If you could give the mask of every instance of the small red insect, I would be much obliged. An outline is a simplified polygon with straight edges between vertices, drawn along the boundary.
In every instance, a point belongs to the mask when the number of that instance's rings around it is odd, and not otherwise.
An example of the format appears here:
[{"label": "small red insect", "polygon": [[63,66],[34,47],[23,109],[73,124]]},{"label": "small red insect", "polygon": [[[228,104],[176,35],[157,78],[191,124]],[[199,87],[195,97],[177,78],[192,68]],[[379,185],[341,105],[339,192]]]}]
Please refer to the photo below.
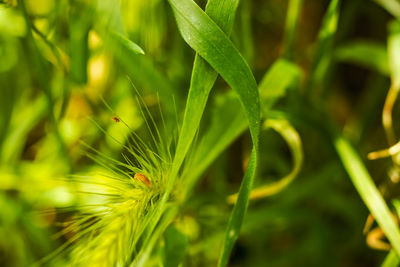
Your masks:
[{"label": "small red insect", "polygon": [[118,117],[114,116],[113,119],[114,121],[118,123],[119,121],[120,123],[120,119]]},{"label": "small red insect", "polygon": [[148,187],[151,188],[152,186],[150,181],[144,174],[140,173],[136,173],[134,176],[134,179],[140,180],[142,182]]}]

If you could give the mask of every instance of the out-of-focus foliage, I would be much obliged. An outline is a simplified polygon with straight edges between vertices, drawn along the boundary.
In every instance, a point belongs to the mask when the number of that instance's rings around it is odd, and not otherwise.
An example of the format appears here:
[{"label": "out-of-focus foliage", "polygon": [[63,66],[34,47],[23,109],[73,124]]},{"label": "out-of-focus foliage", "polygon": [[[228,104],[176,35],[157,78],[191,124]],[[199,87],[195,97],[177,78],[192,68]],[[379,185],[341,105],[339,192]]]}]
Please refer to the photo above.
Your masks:
[{"label": "out-of-focus foliage", "polygon": [[225,0],[2,0],[0,4],[0,266],[216,266],[380,266],[396,266],[399,262],[400,238],[398,226],[399,200],[399,134],[397,97],[399,92],[400,6],[397,0],[308,1],[297,0],[249,1]]}]

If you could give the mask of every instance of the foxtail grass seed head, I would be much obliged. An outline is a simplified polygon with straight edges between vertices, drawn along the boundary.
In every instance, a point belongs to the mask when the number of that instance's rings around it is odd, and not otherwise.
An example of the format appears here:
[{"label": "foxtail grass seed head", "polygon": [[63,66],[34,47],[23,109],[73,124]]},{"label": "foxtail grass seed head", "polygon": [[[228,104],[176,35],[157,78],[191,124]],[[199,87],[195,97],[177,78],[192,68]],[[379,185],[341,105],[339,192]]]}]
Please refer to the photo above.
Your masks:
[{"label": "foxtail grass seed head", "polygon": [[[75,266],[129,266],[135,256],[140,250],[140,241],[142,236],[146,231],[146,227],[156,211],[156,207],[167,186],[172,160],[171,145],[163,138],[149,110],[145,107],[141,112],[145,122],[144,126],[152,140],[146,142],[130,128],[121,117],[115,115],[112,120],[123,127],[128,127],[132,135],[127,145],[110,136],[124,148],[127,152],[123,154],[124,160],[118,160],[86,144],[88,156],[95,161],[105,170],[98,174],[93,174],[73,178],[74,186],[82,198],[82,204],[77,207],[78,212],[71,220],[69,224],[65,225],[60,232],[59,236],[67,237],[67,242],[56,251],[53,256],[62,252],[68,252]],[[108,133],[98,125],[99,129],[105,134]]]}]

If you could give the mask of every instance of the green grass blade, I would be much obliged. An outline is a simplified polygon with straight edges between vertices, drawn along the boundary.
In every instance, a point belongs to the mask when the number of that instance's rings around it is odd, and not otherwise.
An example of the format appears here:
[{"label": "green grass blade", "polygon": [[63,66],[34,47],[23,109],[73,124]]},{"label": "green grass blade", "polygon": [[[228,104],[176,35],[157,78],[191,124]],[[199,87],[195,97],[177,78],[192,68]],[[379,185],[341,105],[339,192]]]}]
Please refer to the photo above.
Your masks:
[{"label": "green grass blade", "polygon": [[400,258],[396,253],[394,250],[391,250],[386,257],[383,262],[381,266],[382,267],[395,267],[399,266],[400,262]]},{"label": "green grass blade", "polygon": [[154,93],[158,93],[161,101],[171,116],[175,111],[175,104],[173,100],[173,95],[177,100],[178,105],[181,101],[179,93],[163,73],[158,70],[151,60],[151,59],[141,53],[142,49],[137,47],[132,47],[133,43],[130,41],[126,42],[123,38],[109,38],[105,36],[108,45],[108,49],[114,53],[116,59],[125,69],[135,85],[148,89]]},{"label": "green grass blade", "polygon": [[[180,167],[200,124],[200,122],[209,94],[217,77],[217,72],[202,58],[196,53],[192,74],[191,81],[183,123],[177,147],[177,155],[174,160],[174,165],[177,170]],[[207,3],[206,12],[229,36],[233,25],[234,17],[238,4],[238,0],[232,0],[218,1],[212,0]]]},{"label": "green grass blade", "polygon": [[187,0],[170,0],[177,22],[180,31],[185,41],[222,76],[225,80],[238,94],[248,119],[254,147],[251,156],[249,165],[247,169],[240,188],[238,200],[234,207],[229,221],[219,262],[219,266],[225,266],[228,262],[233,245],[237,238],[248,205],[248,201],[256,169],[259,130],[260,126],[260,109],[257,85],[253,75],[246,62],[229,39],[224,33],[193,1]]},{"label": "green grass blade", "polygon": [[[269,118],[263,123],[263,128],[267,129],[271,128],[277,132],[281,135],[288,145],[292,155],[294,165],[292,171],[287,175],[275,182],[264,185],[256,188],[252,190],[250,195],[250,199],[255,199],[262,198],[277,194],[286,188],[297,176],[301,169],[303,162],[303,152],[302,145],[300,137],[298,133],[294,128],[286,119],[282,118]],[[237,194],[228,197],[228,203],[235,203],[237,199]]]},{"label": "green grass blade", "polygon": [[400,87],[400,32],[400,22],[396,20],[397,21],[392,21],[389,25],[390,35],[389,33],[388,43],[388,47],[389,65],[391,77],[392,85],[392,87],[399,89]]},{"label": "green grass blade", "polygon": [[287,90],[291,85],[296,83],[300,81],[301,71],[299,67],[292,63],[284,59],[280,59],[275,62],[264,76],[259,85],[261,104],[263,111],[266,111],[272,107],[277,100],[285,95]]},{"label": "green grass blade", "polygon": [[334,57],[336,61],[355,64],[378,72],[385,75],[389,75],[389,69],[388,65],[387,54],[385,46],[381,44],[369,41],[356,41],[343,45],[339,47],[335,50]]},{"label": "green grass blade", "polygon": [[297,28],[299,16],[301,11],[302,3],[303,5],[303,0],[290,0],[289,3],[286,20],[285,31],[284,53],[284,58],[288,59],[289,60],[293,59],[294,45],[295,36]]},{"label": "green grass blade", "polygon": [[315,89],[314,86],[320,83],[324,78],[330,62],[331,58],[331,53],[333,41],[333,38],[336,32],[339,18],[339,0],[331,0],[330,4],[326,13],[323,20],[322,26],[319,32],[318,39],[310,73],[311,73],[311,77],[310,77],[306,88],[308,93],[312,93],[310,91]]},{"label": "green grass blade", "polygon": [[102,3],[97,8],[99,13],[102,14],[100,22],[96,27],[96,30],[105,42],[107,50],[114,54],[117,62],[121,64],[134,84],[142,88],[147,89],[159,95],[160,100],[170,117],[174,117],[176,104],[179,111],[181,110],[180,104],[182,101],[180,92],[166,76],[166,75],[157,68],[150,57],[144,55],[144,50],[134,42],[126,38],[124,26],[122,20],[121,7],[112,1],[102,1]]},{"label": "green grass blade", "polygon": [[229,39],[207,14],[202,11],[200,7],[190,0],[170,0],[181,34],[187,43],[216,70],[239,95],[249,121],[250,129],[254,145],[258,148],[258,136],[260,125],[259,97],[256,83],[253,75],[246,62]]},{"label": "green grass blade", "polygon": [[[207,62],[196,54],[192,75],[190,88],[182,128],[180,134],[167,190],[163,197],[159,206],[160,210],[156,213],[153,225],[150,225],[150,229],[153,229],[161,213],[162,207],[166,202],[173,187],[180,168],[198,129],[200,122],[208,97],[210,91],[217,77],[217,73],[213,69]],[[216,1],[211,0],[207,5],[206,11],[225,32],[229,34],[232,28],[235,12],[238,4],[238,0]],[[195,11],[205,17],[207,23],[210,23],[230,42],[221,30],[194,2],[188,1],[183,1],[182,4],[170,2],[174,10],[176,5],[180,7],[184,6],[195,7]],[[216,49],[214,46],[210,49]]]},{"label": "green grass blade", "polygon": [[46,98],[47,104],[47,112],[53,127],[53,130],[56,136],[59,148],[58,151],[62,156],[65,162],[69,164],[69,161],[64,141],[60,133],[59,128],[58,121],[55,112],[53,108],[55,105],[55,100],[51,89],[51,85],[48,81],[50,80],[48,69],[45,60],[41,54],[32,33],[33,23],[30,18],[27,9],[25,5],[25,1],[21,1],[19,6],[24,16],[27,27],[27,34],[25,38],[26,46],[31,64],[33,76],[35,76],[39,84],[42,91]]},{"label": "green grass blade", "polygon": [[82,6],[74,6],[71,10],[70,14],[69,33],[70,37],[68,47],[70,59],[70,70],[69,75],[73,81],[79,84],[86,84],[88,79],[87,78],[87,65],[89,57],[88,37],[91,26],[91,16],[81,16],[79,10]]},{"label": "green grass blade", "polygon": [[375,0],[373,1],[380,5],[396,18],[400,18],[400,4],[398,1],[394,0]]},{"label": "green grass blade", "polygon": [[240,45],[239,48],[243,56],[251,67],[254,63],[254,38],[252,30],[253,30],[252,23],[252,9],[253,5],[251,1],[241,1],[238,12],[238,21],[239,27],[237,27],[234,33],[233,39],[236,45]]},{"label": "green grass blade", "polygon": [[[200,142],[196,151],[196,163],[190,173],[189,182],[189,187],[193,186],[197,179],[202,173],[216,158],[230,144],[248,127],[248,123],[242,111],[236,108],[239,103],[237,98],[231,93],[222,96],[216,100],[212,110],[212,121],[210,126],[207,130]],[[261,105],[265,114],[273,105],[277,100],[285,95],[289,87],[300,82],[301,72],[300,68],[294,64],[284,59],[280,59],[273,64],[268,70],[260,83],[259,88]]]},{"label": "green grass blade", "polygon": [[243,219],[247,209],[248,205],[250,192],[252,188],[252,182],[255,175],[257,160],[257,152],[254,148],[251,154],[249,163],[238,194],[238,198],[230,217],[227,228],[223,246],[221,255],[218,262],[219,267],[223,266],[227,266],[229,259],[233,246],[237,239],[239,234],[239,231],[243,222]]},{"label": "green grass blade", "polygon": [[14,162],[19,158],[26,140],[28,134],[32,129],[44,116],[46,112],[46,105],[47,105],[45,97],[41,95],[31,103],[29,105],[25,105],[25,108],[21,109],[18,114],[20,116],[15,115],[13,122],[10,126],[9,132],[5,139],[4,145],[1,151],[1,157],[2,161],[9,163]]},{"label": "green grass blade", "polygon": [[364,202],[392,245],[394,250],[400,255],[400,232],[390,210],[376,186],[363,163],[348,141],[342,137],[338,136],[334,141],[335,147],[343,164],[351,179],[354,185]]},{"label": "green grass blade", "polygon": [[121,46],[125,48],[132,53],[137,54],[142,54],[144,55],[145,53],[141,47],[132,41],[127,38],[123,35],[117,32],[113,31],[111,33],[111,38],[114,38],[116,42],[118,42],[120,45]]},{"label": "green grass blade", "polygon": [[149,243],[143,248],[135,258],[130,267],[141,267],[148,266],[147,262],[150,257],[153,250],[159,240],[162,236],[165,231],[177,215],[178,211],[177,207],[175,206],[170,206],[172,207],[167,207],[160,222],[160,223],[157,228],[152,234],[153,234],[151,239],[149,239]]}]

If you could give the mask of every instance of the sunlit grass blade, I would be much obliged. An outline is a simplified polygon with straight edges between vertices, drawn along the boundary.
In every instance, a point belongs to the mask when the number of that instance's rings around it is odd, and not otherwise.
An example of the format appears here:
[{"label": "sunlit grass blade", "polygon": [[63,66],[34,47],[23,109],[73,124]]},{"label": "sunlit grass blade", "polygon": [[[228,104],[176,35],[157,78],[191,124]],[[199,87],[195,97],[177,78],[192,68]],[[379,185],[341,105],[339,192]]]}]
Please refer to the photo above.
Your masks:
[{"label": "sunlit grass blade", "polygon": [[398,21],[394,21],[389,25],[390,33],[388,40],[388,61],[390,73],[391,81],[391,85],[386,98],[383,109],[382,116],[382,122],[386,135],[389,145],[392,146],[396,143],[397,140],[395,131],[393,125],[393,109],[395,104],[397,100],[400,89],[400,28],[400,24]]},{"label": "sunlit grass blade", "polygon": [[347,140],[340,136],[335,137],[334,144],[338,154],[355,187],[359,193],[364,202],[392,245],[394,250],[400,255],[400,232],[389,208],[373,181],[366,168],[357,154]]},{"label": "sunlit grass blade", "polygon": [[386,257],[383,262],[381,266],[382,267],[395,267],[399,266],[400,262],[400,258],[397,253],[393,250],[391,250]]},{"label": "sunlit grass blade", "polygon": [[400,18],[400,4],[398,1],[394,0],[373,0],[380,5],[396,18]]},{"label": "sunlit grass blade", "polygon": [[392,21],[389,25],[389,30],[390,32],[388,40],[388,56],[390,72],[391,76],[392,86],[396,88],[400,89],[400,33],[400,22],[396,20]]}]

